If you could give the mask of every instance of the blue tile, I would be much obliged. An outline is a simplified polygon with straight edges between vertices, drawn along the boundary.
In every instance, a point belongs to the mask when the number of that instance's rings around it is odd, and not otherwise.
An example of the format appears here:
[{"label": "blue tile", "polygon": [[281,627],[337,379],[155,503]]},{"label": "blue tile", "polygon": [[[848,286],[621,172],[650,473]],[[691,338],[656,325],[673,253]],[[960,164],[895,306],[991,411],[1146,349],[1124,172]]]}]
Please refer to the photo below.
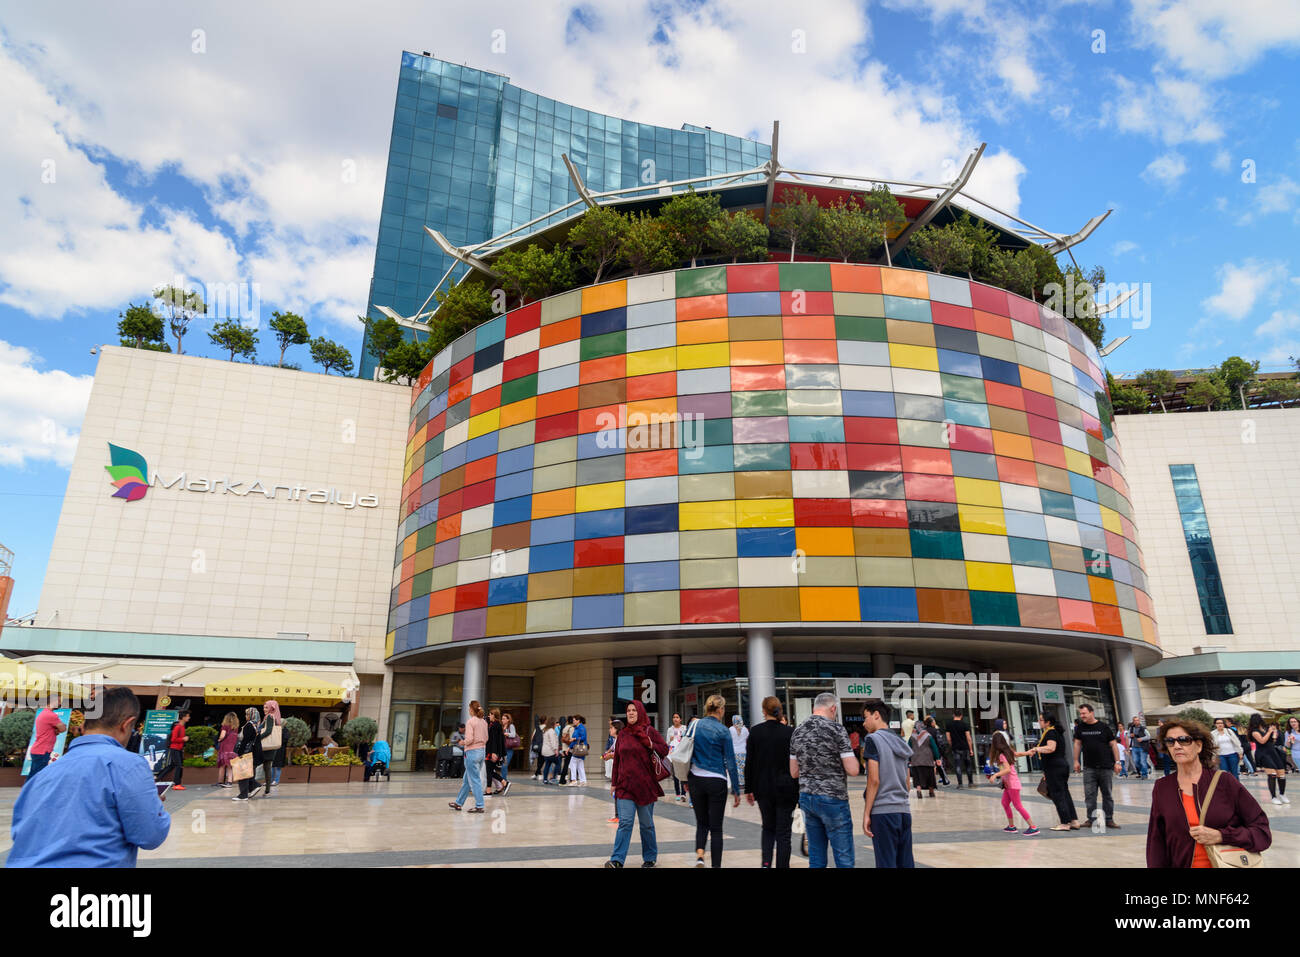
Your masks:
[{"label": "blue tile", "polygon": [[583,596],[573,598],[572,630],[621,627],[623,623],[623,613],[624,599],[621,595]]},{"label": "blue tile", "polygon": [[893,392],[844,391],[841,396],[844,416],[890,418],[896,417]]},{"label": "blue tile", "polygon": [[625,591],[632,592],[666,591],[679,589],[679,567],[677,562],[665,561],[661,562],[638,563],[625,565]]},{"label": "blue tile", "polygon": [[674,503],[630,507],[625,509],[625,534],[630,535],[672,531],[678,531],[678,505]]},{"label": "blue tile", "polygon": [[884,300],[884,310],[886,318],[931,323],[931,313],[929,300],[885,295]]},{"label": "blue tile", "polygon": [[731,293],[727,294],[727,308],[730,316],[766,316],[781,315],[781,305],[780,294],[777,290],[768,292],[753,292]]},{"label": "blue tile", "polygon": [[494,579],[489,582],[488,605],[514,604],[527,601],[528,581],[528,575],[518,575],[499,579]]},{"label": "blue tile", "polygon": [[899,621],[914,622],[919,620],[916,592],[915,588],[873,587],[860,587],[861,621]]},{"label": "blue tile", "polygon": [[796,528],[757,528],[757,529],[737,529],[737,557],[779,557],[792,556],[797,547]]},{"label": "blue tile", "polygon": [[1019,387],[1021,383],[1019,372],[1019,366],[1015,363],[986,356],[981,356],[980,361],[984,378],[998,382]]},{"label": "blue tile", "polygon": [[612,455],[622,455],[625,451],[624,433],[619,428],[577,435],[576,456],[580,460]]},{"label": "blue tile", "polygon": [[530,542],[532,546],[543,545],[560,542],[572,542],[575,538],[575,515],[569,514],[549,518],[533,520],[530,529]]},{"label": "blue tile", "polygon": [[499,432],[493,431],[464,443],[466,450],[466,461],[474,461],[495,454],[498,448]]},{"label": "blue tile", "polygon": [[504,475],[533,468],[534,456],[534,446],[530,445],[498,453],[497,466],[498,475]]},{"label": "blue tile", "polygon": [[581,337],[586,337],[602,335],[627,329],[627,310],[625,306],[584,315],[581,319]]},{"label": "blue tile", "polygon": [[583,512],[575,514],[575,539],[602,538],[624,534],[624,508],[589,512]]},{"label": "blue tile", "polygon": [[[532,499],[531,493],[523,496],[497,501],[493,511],[493,526],[509,525],[530,520],[531,516]],[[498,494],[500,494],[500,480],[498,480]]]},{"label": "blue tile", "polygon": [[529,573],[535,573],[573,568],[574,560],[574,549],[572,541],[553,544],[531,546],[529,552]]}]

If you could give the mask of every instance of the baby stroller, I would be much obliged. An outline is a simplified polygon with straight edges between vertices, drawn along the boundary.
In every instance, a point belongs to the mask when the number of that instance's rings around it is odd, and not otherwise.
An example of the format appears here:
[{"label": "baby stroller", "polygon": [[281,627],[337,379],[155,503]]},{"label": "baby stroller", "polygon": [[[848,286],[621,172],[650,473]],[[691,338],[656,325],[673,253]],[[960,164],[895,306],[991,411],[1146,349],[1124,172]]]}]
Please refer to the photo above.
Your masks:
[{"label": "baby stroller", "polygon": [[390,774],[389,765],[391,761],[391,749],[386,741],[376,741],[372,747],[367,758],[365,780],[373,780],[382,775],[385,781],[390,780]]}]

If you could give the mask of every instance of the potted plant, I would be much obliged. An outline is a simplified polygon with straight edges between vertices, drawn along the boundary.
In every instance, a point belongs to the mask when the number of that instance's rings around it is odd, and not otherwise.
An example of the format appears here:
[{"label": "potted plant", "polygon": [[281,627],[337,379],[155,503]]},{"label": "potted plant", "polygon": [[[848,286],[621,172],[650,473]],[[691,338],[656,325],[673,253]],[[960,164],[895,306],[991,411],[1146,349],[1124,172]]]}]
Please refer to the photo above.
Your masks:
[{"label": "potted plant", "polygon": [[33,727],[36,713],[31,710],[21,710],[10,713],[0,720],[0,758],[4,758],[4,766],[0,768],[0,787],[21,787],[25,780],[21,775],[21,769]]},{"label": "potted plant", "polygon": [[189,739],[185,743],[183,753],[183,762],[184,772],[182,780],[186,785],[211,785],[217,783],[218,778],[217,761],[215,750],[216,729],[208,726],[193,723],[187,727],[185,732]]},{"label": "potted plant", "polygon": [[[310,727],[302,719],[290,716],[285,718],[282,728],[282,741],[286,750],[285,771],[294,764],[297,757],[305,752],[305,747],[311,735]],[[307,780],[304,775],[302,781]],[[282,773],[281,780],[285,778]]]}]

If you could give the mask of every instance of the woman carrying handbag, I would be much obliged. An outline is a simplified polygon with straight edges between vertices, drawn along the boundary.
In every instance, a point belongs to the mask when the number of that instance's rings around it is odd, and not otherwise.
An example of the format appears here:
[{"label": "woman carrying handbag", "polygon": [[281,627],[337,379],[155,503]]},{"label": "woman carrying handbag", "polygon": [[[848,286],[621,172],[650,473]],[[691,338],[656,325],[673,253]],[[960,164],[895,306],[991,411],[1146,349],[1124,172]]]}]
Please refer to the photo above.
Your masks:
[{"label": "woman carrying handbag", "polygon": [[241,729],[240,736],[235,748],[236,757],[232,762],[232,773],[239,786],[239,793],[232,800],[244,802],[255,796],[263,789],[253,781],[254,769],[262,763],[261,734],[261,716],[257,707],[248,707],[245,713],[245,722]]},{"label": "woman carrying handbag", "polygon": [[657,847],[653,815],[657,800],[664,795],[658,781],[665,779],[670,773],[660,761],[668,755],[668,744],[649,722],[648,714],[642,702],[634,699],[626,708],[627,723],[618,733],[614,749],[612,790],[619,822],[613,852],[604,867],[619,869],[623,868],[629,849],[634,818],[639,822],[643,868],[653,868],[657,861]]},{"label": "woman carrying handbag", "polygon": [[262,755],[258,763],[263,768],[263,785],[265,789],[264,795],[269,797],[274,784],[274,766],[278,753],[282,746],[282,730],[283,720],[277,700],[267,700],[264,704],[265,716],[261,726],[259,737]]}]

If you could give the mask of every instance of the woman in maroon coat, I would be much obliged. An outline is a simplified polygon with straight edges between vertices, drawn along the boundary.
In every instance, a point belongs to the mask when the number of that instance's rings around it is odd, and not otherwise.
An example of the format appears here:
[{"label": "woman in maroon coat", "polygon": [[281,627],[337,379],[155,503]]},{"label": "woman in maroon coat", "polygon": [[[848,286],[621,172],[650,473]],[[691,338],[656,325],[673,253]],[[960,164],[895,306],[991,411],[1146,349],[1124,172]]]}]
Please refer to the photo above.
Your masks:
[{"label": "woman in maroon coat", "polygon": [[[1271,833],[1267,816],[1256,800],[1234,776],[1218,771],[1214,742],[1207,728],[1195,721],[1176,720],[1162,726],[1157,733],[1160,747],[1171,756],[1177,773],[1160,778],[1154,786],[1147,842],[1147,863],[1150,868],[1206,868],[1212,866],[1204,847],[1222,844],[1257,852],[1265,851],[1271,845]],[[1200,820],[1201,805],[1216,774],[1218,781],[1205,814],[1205,821]]]},{"label": "woman in maroon coat", "polygon": [[622,868],[628,854],[634,817],[639,820],[643,868],[653,868],[657,860],[657,847],[653,817],[654,806],[664,793],[658,782],[653,756],[667,757],[668,744],[649,721],[647,712],[640,700],[633,700],[626,708],[627,725],[617,734],[612,765],[612,788],[619,823],[611,859],[606,864],[606,868]]}]

